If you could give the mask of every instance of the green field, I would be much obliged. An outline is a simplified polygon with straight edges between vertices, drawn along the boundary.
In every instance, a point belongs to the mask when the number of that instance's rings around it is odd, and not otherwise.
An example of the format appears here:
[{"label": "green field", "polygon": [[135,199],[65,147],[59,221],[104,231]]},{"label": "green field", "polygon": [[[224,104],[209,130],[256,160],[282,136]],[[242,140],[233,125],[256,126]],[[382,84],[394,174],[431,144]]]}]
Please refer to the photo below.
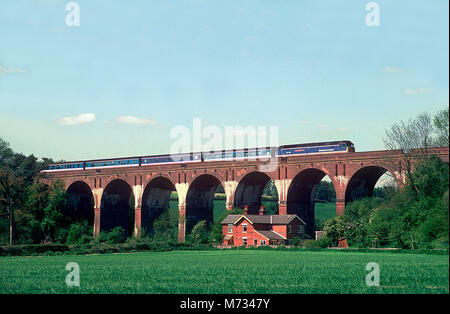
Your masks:
[{"label": "green field", "polygon": [[[392,293],[449,293],[449,255],[434,255],[382,252],[302,251],[258,250],[216,250],[212,251],[181,251],[72,256],[14,257],[0,257],[0,293],[244,293]],[[377,262],[380,266],[380,287],[366,287],[365,278],[369,272],[364,269],[368,262]],[[68,273],[65,269],[67,262],[77,262],[80,268],[80,287],[67,287],[65,280]]]},{"label": "green field", "polygon": [[336,204],[334,203],[324,203],[316,202],[315,205],[315,218],[317,219],[324,220],[335,217],[336,215]]}]

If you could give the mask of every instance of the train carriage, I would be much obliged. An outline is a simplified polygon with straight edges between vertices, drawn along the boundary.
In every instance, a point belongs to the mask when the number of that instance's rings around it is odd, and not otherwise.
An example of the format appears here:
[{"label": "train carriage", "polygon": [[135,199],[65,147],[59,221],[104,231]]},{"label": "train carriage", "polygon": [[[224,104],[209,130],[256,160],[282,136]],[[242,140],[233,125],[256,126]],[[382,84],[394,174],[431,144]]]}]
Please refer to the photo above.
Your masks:
[{"label": "train carriage", "polygon": [[143,157],[141,157],[141,166],[146,166],[159,165],[170,164],[185,163],[202,162],[202,153],[187,153],[185,154],[162,155]]},{"label": "train carriage", "polygon": [[78,170],[83,170],[84,166],[84,164],[81,160],[80,162],[72,162],[58,163],[49,165],[47,169],[43,170],[43,172],[61,171]]},{"label": "train carriage", "polygon": [[280,146],[278,150],[278,156],[283,157],[301,155],[323,154],[330,153],[347,153],[355,151],[354,144],[349,141],[336,141],[332,142],[327,142],[304,144],[300,144],[288,145]]},{"label": "train carriage", "polygon": [[122,167],[126,167],[139,166],[139,158],[130,158],[128,159],[119,159],[107,160],[93,161],[89,161],[85,162],[85,169],[96,169],[103,168]]},{"label": "train carriage", "polygon": [[226,161],[248,159],[259,159],[270,158],[272,150],[276,151],[276,148],[266,147],[261,148],[243,149],[228,150],[224,150],[215,152],[209,152],[203,153],[203,157],[205,162],[218,161]]}]

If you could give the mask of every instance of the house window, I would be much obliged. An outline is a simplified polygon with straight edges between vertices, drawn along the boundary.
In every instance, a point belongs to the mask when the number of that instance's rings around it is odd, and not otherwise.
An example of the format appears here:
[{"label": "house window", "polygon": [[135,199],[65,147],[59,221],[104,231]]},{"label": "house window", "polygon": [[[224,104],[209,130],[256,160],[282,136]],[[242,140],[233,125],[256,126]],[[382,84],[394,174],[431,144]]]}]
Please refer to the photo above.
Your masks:
[{"label": "house window", "polygon": [[303,225],[298,225],[297,228],[297,233],[302,233],[303,231]]},{"label": "house window", "polygon": [[242,232],[245,233],[247,232],[247,224],[245,223],[241,226],[243,226],[243,228]]},{"label": "house window", "polygon": [[288,233],[291,233],[292,231],[292,226],[290,225],[288,225]]},{"label": "house window", "polygon": [[293,245],[293,240],[291,239],[289,239],[289,245]]},{"label": "house window", "polygon": [[261,240],[260,243],[260,245],[266,245],[266,241],[265,240]]},{"label": "house window", "polygon": [[228,224],[228,233],[232,233],[233,231],[232,230],[233,224]]},{"label": "house window", "polygon": [[258,240],[256,239],[254,239],[254,246],[257,246],[258,242]]},{"label": "house window", "polygon": [[242,242],[243,246],[247,246],[247,239],[245,236],[243,239],[242,237]]}]

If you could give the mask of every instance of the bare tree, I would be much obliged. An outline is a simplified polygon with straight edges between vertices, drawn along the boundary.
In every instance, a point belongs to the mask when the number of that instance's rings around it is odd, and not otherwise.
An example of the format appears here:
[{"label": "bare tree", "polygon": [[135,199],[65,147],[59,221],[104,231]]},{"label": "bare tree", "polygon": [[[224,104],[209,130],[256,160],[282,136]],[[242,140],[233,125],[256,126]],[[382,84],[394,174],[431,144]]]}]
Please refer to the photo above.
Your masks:
[{"label": "bare tree", "polygon": [[420,113],[414,120],[410,119],[406,122],[402,121],[391,126],[390,130],[387,130],[383,140],[386,148],[391,150],[400,149],[407,153],[413,149],[422,148],[426,150],[432,146],[433,140],[432,136],[433,132],[433,125],[431,115],[427,113]]},{"label": "bare tree", "polygon": [[404,173],[413,187],[415,187],[413,175],[412,177],[413,160],[421,159],[427,155],[428,155],[428,150],[433,144],[433,122],[430,114],[426,113],[421,113],[414,119],[410,119],[406,122],[402,121],[391,126],[391,128],[387,130],[383,140],[386,148],[392,150],[399,149],[403,151],[403,157],[398,168],[400,173]]},{"label": "bare tree", "polygon": [[433,120],[435,132],[436,134],[435,145],[439,147],[448,147],[449,145],[449,108],[448,108],[438,112],[434,117]]}]

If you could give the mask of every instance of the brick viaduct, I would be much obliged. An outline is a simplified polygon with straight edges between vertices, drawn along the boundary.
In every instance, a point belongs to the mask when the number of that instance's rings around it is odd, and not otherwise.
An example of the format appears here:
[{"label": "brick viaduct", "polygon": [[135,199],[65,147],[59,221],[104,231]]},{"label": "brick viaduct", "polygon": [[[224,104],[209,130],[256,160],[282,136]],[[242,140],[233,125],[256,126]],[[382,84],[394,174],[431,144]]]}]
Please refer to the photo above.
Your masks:
[{"label": "brick viaduct", "polygon": [[[352,200],[352,194],[357,189],[370,196],[376,183],[385,172],[389,172],[397,181],[400,187],[405,183],[405,156],[401,150],[358,152],[343,154],[331,154],[287,157],[277,159],[276,167],[270,172],[262,172],[260,167],[263,163],[258,160],[207,162],[185,164],[64,171],[45,173],[44,182],[61,179],[65,184],[72,210],[78,210],[78,214],[89,216],[94,228],[94,237],[98,236],[100,230],[109,230],[116,226],[122,226],[129,232],[132,227],[135,235],[140,236],[142,227],[150,229],[155,218],[169,206],[170,195],[172,191],[176,191],[178,195],[179,221],[178,240],[183,241],[195,222],[204,219],[212,221],[213,213],[213,200],[216,189],[221,184],[226,192],[226,209],[248,207],[249,214],[259,212],[263,188],[272,179],[278,191],[278,209],[280,215],[295,213],[307,223],[306,233],[312,235],[314,230],[314,192],[316,186],[326,174],[333,184],[336,192],[336,215],[342,215],[346,203]],[[431,148],[429,152],[435,154],[448,163],[449,148]],[[134,197],[134,215],[128,215],[130,195]]]}]

